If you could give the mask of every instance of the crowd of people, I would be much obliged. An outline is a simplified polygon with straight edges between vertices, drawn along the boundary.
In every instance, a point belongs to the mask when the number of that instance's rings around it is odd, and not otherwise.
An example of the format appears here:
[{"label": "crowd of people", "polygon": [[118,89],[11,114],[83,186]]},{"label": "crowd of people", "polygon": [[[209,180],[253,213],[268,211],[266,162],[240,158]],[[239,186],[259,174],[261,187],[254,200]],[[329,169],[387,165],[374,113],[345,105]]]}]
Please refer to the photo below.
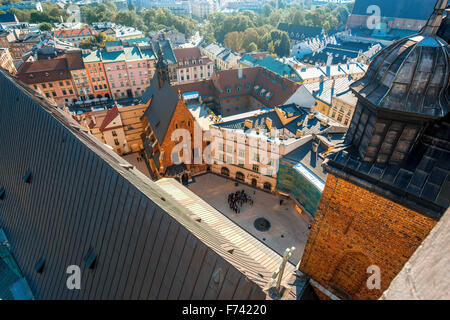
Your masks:
[{"label": "crowd of people", "polygon": [[234,193],[230,193],[228,196],[228,201],[230,208],[231,209],[236,213],[240,213],[240,208],[244,205],[242,204],[247,203],[251,205],[253,205],[253,201],[250,196],[246,194],[244,190],[240,190],[242,191],[237,191]]}]

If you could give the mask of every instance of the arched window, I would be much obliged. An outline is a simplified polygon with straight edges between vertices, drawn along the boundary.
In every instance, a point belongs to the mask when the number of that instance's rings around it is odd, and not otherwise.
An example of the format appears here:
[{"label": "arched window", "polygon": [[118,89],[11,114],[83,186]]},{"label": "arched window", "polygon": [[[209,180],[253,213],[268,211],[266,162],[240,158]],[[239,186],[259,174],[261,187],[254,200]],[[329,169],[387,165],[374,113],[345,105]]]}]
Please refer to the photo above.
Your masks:
[{"label": "arched window", "polygon": [[236,179],[241,181],[245,181],[245,175],[241,172],[237,172],[236,175]]},{"label": "arched window", "polygon": [[263,186],[264,188],[265,189],[270,191],[272,188],[271,183],[267,182],[265,182]]},{"label": "arched window", "polygon": [[230,174],[230,172],[228,168],[224,167],[222,167],[221,170],[221,174],[225,176],[229,176]]}]

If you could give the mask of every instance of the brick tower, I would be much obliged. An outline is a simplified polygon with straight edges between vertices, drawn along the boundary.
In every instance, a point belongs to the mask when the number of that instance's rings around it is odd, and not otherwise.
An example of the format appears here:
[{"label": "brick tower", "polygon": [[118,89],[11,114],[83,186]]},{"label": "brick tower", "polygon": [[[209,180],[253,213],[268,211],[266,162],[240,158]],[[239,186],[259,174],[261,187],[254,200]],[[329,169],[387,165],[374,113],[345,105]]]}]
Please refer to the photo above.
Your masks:
[{"label": "brick tower", "polygon": [[[326,183],[299,269],[311,278],[310,283],[319,297],[326,299],[378,299],[392,280],[448,208],[450,199],[450,146],[449,101],[450,49],[448,44],[436,35],[448,0],[438,0],[434,12],[419,34],[400,40],[381,51],[374,59],[364,77],[352,85],[352,90],[359,99],[345,140],[325,162],[324,166],[329,174]],[[380,269],[381,289],[367,287],[368,267],[376,265]]]}]

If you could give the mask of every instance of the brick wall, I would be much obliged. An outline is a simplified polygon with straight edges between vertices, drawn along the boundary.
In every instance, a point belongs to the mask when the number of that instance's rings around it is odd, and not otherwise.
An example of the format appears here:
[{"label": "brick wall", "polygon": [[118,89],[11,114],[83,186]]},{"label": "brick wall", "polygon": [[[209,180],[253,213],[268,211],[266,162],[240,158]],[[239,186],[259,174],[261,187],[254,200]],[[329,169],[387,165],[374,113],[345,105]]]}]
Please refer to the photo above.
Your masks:
[{"label": "brick wall", "polygon": [[[364,299],[377,299],[389,285],[392,280],[434,226],[436,221],[360,187],[329,174],[327,180],[315,218],[315,222],[312,228],[299,268],[303,272],[309,275],[323,286],[341,298]],[[366,281],[369,276],[366,272],[369,265],[376,265],[380,267],[381,273],[381,289],[369,290],[366,285]]]}]

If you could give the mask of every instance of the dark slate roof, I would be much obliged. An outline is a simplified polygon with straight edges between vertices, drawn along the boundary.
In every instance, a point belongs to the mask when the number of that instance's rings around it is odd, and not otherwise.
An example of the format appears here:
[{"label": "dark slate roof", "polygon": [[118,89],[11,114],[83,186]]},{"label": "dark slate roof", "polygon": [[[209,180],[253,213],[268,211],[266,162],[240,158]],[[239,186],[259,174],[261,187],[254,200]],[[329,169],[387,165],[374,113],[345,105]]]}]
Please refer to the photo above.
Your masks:
[{"label": "dark slate roof", "polygon": [[434,5],[436,4],[436,0],[397,0],[393,1],[379,0],[356,0],[351,14],[369,16],[373,14],[367,11],[369,6],[376,5],[381,9],[381,17],[393,17],[409,19],[427,20],[430,15],[433,11]]},{"label": "dark slate roof", "polygon": [[143,100],[143,102],[148,104],[148,99],[152,98],[150,104],[144,114],[148,120],[152,128],[159,143],[162,143],[166,134],[178,101],[178,95],[170,85],[170,83],[166,81],[161,88],[159,88],[158,81],[158,73],[156,72],[151,82],[150,86],[143,95],[147,100]]},{"label": "dark slate roof", "polygon": [[[49,103],[47,99],[0,70],[0,85],[3,93],[0,97],[0,127],[7,129],[0,131],[0,185],[5,188],[6,194],[0,201],[0,222],[6,231],[16,260],[35,297],[43,299],[265,299],[264,287],[274,271],[264,268],[256,259],[239,247],[229,253],[229,240],[208,223],[196,220],[186,212],[185,207],[171,195],[92,136],[62,110]],[[66,267],[75,264],[81,267],[82,290],[69,290],[66,285]],[[90,270],[85,262],[88,251],[95,260],[94,268]],[[42,273],[38,274],[35,269],[37,261],[46,261]],[[22,176],[28,171],[32,172],[31,183],[25,183]]]},{"label": "dark slate roof", "polygon": [[318,177],[324,182],[326,181],[327,174],[322,165],[324,159],[318,154],[325,152],[326,150],[320,143],[316,155],[316,153],[312,151],[313,140],[310,141],[295,149],[283,157],[282,156],[281,161],[287,161],[293,163],[301,163]]},{"label": "dark slate roof", "polygon": [[[198,91],[201,97],[212,96],[220,100],[243,95],[251,95],[260,102],[265,105],[270,107],[284,104],[299,88],[300,84],[283,77],[271,71],[261,67],[252,67],[242,69],[242,78],[238,78],[239,70],[234,69],[215,71],[210,79],[177,85],[173,87],[178,93],[178,89],[183,93],[194,91]],[[260,95],[262,89],[264,89],[265,94]]]},{"label": "dark slate roof", "polygon": [[342,149],[330,155],[326,166],[329,171],[339,174],[339,172],[347,172],[344,176],[352,181],[369,189],[375,188],[382,194],[433,218],[438,219],[450,205],[450,130],[449,115],[439,120],[430,125],[406,159],[401,165],[382,165],[375,162],[362,161],[357,151],[352,147]]},{"label": "dark slate roof", "polygon": [[[253,130],[257,128],[263,131],[270,132],[266,124],[266,119],[268,118],[272,120],[272,128],[285,129],[289,131],[294,137],[298,129],[300,129],[304,135],[321,132],[328,128],[328,126],[322,126],[320,120],[316,117],[310,120],[308,119],[306,124],[304,126],[305,120],[308,116],[309,111],[298,107],[294,104],[287,105],[281,106],[277,108],[293,115],[288,118],[295,118],[295,119],[284,125],[277,113],[273,110],[262,113],[259,113],[253,116],[247,118],[239,119],[217,124],[218,127],[223,128],[248,131]],[[253,124],[251,129],[245,128],[245,120],[252,120]],[[300,126],[297,124],[301,123]]]}]

